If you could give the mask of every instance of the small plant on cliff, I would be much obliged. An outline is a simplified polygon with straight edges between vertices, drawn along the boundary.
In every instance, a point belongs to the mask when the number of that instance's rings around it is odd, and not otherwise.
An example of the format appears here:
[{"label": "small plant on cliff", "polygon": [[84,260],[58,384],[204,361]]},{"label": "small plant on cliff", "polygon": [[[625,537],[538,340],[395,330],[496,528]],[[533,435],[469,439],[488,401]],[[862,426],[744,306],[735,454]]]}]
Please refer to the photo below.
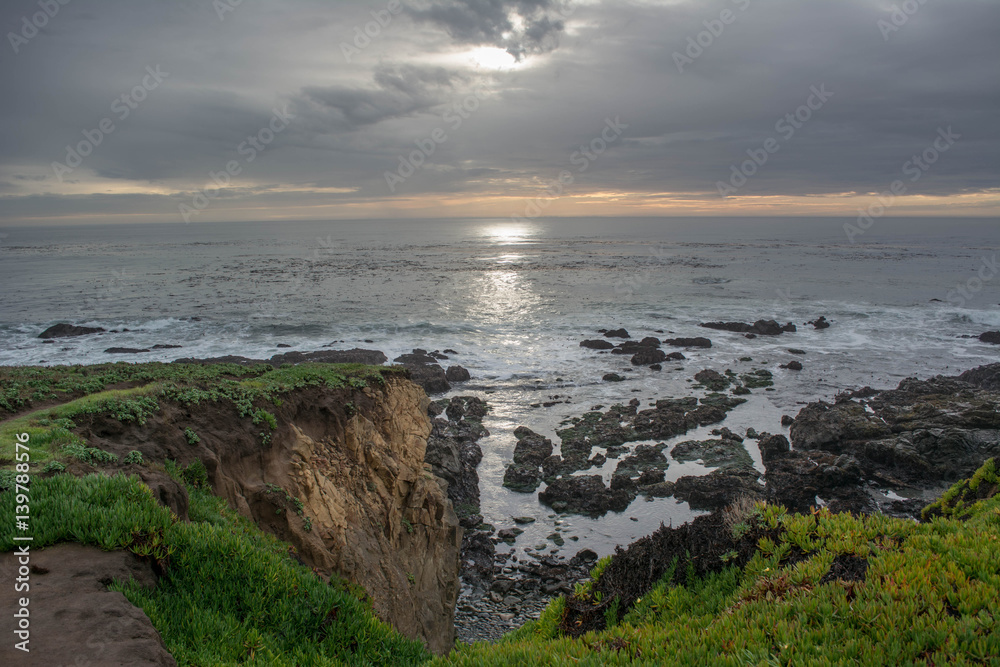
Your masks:
[{"label": "small plant on cliff", "polygon": [[357,414],[357,409],[353,402],[347,402],[344,406],[346,416],[349,418]]},{"label": "small plant on cliff", "polygon": [[414,526],[406,517],[402,518],[402,523],[408,534],[413,534],[414,530]]},{"label": "small plant on cliff", "polygon": [[66,470],[66,466],[62,463],[57,461],[49,461],[41,470],[42,474],[62,472]]},{"label": "small plant on cliff", "polygon": [[126,456],[123,461],[124,464],[143,464],[144,461],[142,453],[136,450],[131,450]]},{"label": "small plant on cliff", "polygon": [[266,410],[258,409],[253,413],[252,420],[254,425],[260,424],[262,421],[266,423],[271,431],[277,430],[277,421],[275,416]]},{"label": "small plant on cliff", "polygon": [[415,585],[415,579],[414,575],[410,572],[407,572],[406,576],[408,581],[411,586]]},{"label": "small plant on cliff", "polygon": [[185,428],[184,434],[187,441],[189,445],[195,445],[200,443],[200,438],[195,431],[190,428]]},{"label": "small plant on cliff", "polygon": [[205,465],[198,459],[194,459],[189,465],[185,467],[181,474],[183,480],[195,488],[207,488],[209,484],[208,474]]},{"label": "small plant on cliff", "polygon": [[63,455],[73,457],[85,463],[93,464],[108,463],[117,463],[119,459],[117,455],[98,448],[89,448],[80,444],[70,444],[63,447],[61,451]]},{"label": "small plant on cliff", "polygon": [[312,528],[312,522],[311,518],[307,516],[308,517],[305,517],[303,522],[304,530],[306,530],[306,532],[311,532]]}]

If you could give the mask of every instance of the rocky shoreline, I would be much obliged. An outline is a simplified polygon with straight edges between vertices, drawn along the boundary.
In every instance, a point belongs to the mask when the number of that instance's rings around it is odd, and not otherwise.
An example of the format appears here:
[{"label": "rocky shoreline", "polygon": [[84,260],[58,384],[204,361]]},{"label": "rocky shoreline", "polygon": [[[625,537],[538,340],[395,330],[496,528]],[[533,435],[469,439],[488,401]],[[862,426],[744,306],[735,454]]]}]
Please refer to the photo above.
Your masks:
[{"label": "rocky shoreline", "polygon": [[[601,337],[580,341],[581,354],[626,355],[637,372],[660,372],[666,363],[690,374],[692,396],[661,398],[645,407],[635,398],[608,407],[596,406],[563,422],[555,432],[557,443],[522,424],[512,432],[517,441],[502,484],[549,507],[555,530],[546,543],[509,552],[498,551],[497,545],[514,545],[530,517],[510,517],[510,525],[492,526],[483,522],[477,469],[484,455],[479,441],[490,434],[483,424],[490,406],[477,396],[456,396],[429,402],[431,426],[423,465],[443,482],[464,533],[461,544],[461,587],[453,621],[460,642],[492,641],[537,616],[554,597],[571,594],[574,584],[587,580],[598,555],[585,547],[572,556],[557,553],[565,543],[559,525],[572,514],[596,517],[625,510],[640,497],[681,499],[692,509],[716,512],[738,502],[762,500],[802,513],[824,505],[833,511],[920,519],[920,511],[953,483],[972,474],[985,460],[1000,455],[1000,364],[990,364],[953,376],[903,380],[895,389],[862,388],[841,393],[832,402],[814,401],[780,420],[788,435],[722,426],[731,412],[757,390],[769,391],[777,377],[765,368],[743,371],[684,368],[690,361],[677,349],[710,351],[713,341],[703,337],[684,337],[663,331],[635,340],[622,328],[598,330]],[[416,349],[392,360],[408,369],[412,380],[433,397],[472,377],[464,367],[443,364],[459,352]],[[265,360],[231,356],[177,362],[284,365],[308,362],[383,364],[389,360],[380,350],[287,351]],[[795,337],[796,325],[761,319],[753,323],[709,322],[700,325],[724,335]],[[42,339],[114,333],[62,324]],[[696,462],[708,470],[707,474],[665,478],[673,463]],[[678,441],[685,433],[712,426],[711,436]],[[833,325],[822,316],[805,324],[821,331]],[[1000,345],[1000,332],[984,332],[978,339]],[[804,364],[793,358],[779,368],[800,371]],[[800,358],[807,352],[790,346],[787,353]],[[617,373],[607,373],[603,382],[623,380]],[[124,355],[144,351],[109,347]]]}]

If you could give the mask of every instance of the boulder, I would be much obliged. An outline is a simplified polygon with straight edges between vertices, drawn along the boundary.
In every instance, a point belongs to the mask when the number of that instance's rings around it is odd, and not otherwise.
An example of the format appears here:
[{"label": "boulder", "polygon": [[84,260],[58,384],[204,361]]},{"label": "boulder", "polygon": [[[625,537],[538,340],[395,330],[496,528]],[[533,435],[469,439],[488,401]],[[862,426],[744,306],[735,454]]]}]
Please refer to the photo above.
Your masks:
[{"label": "boulder", "polygon": [[580,343],[580,346],[585,348],[599,350],[608,350],[612,349],[616,346],[609,341],[596,339],[585,340]]},{"label": "boulder", "polygon": [[996,344],[1000,345],[1000,331],[991,331],[982,333],[978,338],[981,342],[992,344]]},{"label": "boulder", "polygon": [[610,511],[623,512],[635,497],[635,493],[624,489],[612,490],[605,486],[600,475],[562,477],[554,481],[537,496],[542,503],[555,508],[557,504],[563,511],[600,517]]},{"label": "boulder", "polygon": [[471,376],[468,370],[459,365],[448,366],[446,373],[446,381],[453,383],[464,382],[470,380]]},{"label": "boulder", "polygon": [[823,329],[828,328],[832,325],[826,320],[825,316],[821,316],[814,320],[807,322],[807,324],[811,324],[815,329]]},{"label": "boulder", "polygon": [[38,338],[45,339],[72,337],[87,335],[106,332],[106,329],[99,327],[93,327],[77,326],[64,323],[59,323],[48,328],[39,334]]},{"label": "boulder", "polygon": [[658,348],[649,346],[637,352],[632,357],[630,362],[634,365],[649,365],[664,362],[667,358],[667,354]]},{"label": "boulder", "polygon": [[604,334],[605,337],[630,338],[629,333],[623,327],[618,329],[605,331]]},{"label": "boulder", "polygon": [[519,426],[514,432],[517,442],[513,455],[513,460],[515,464],[539,467],[545,459],[552,455],[553,448],[551,440],[542,436],[523,426]]}]

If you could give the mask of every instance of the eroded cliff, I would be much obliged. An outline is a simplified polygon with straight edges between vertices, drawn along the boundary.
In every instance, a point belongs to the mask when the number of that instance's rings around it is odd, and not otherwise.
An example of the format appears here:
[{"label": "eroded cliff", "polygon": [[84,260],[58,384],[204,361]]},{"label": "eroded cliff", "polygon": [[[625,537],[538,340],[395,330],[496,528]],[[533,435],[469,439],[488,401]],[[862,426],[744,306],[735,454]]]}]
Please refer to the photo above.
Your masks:
[{"label": "eroded cliff", "polygon": [[271,406],[276,429],[241,415],[230,402],[203,402],[194,406],[160,400],[160,410],[140,426],[103,415],[78,420],[88,444],[125,457],[130,450],[140,450],[148,466],[124,466],[124,471],[140,473],[162,501],[183,513],[183,492],[165,476],[149,472],[148,463],[171,459],[183,468],[198,460],[205,465],[212,488],[236,510],[295,547],[298,557],[322,574],[336,573],[361,586],[371,595],[376,612],[406,636],[424,639],[431,650],[441,654],[454,644],[454,608],[459,588],[459,553],[462,531],[443,482],[426,470],[424,459],[431,424],[427,414],[428,400],[422,389],[403,377],[387,375],[383,383],[359,388],[304,387],[285,394]]}]

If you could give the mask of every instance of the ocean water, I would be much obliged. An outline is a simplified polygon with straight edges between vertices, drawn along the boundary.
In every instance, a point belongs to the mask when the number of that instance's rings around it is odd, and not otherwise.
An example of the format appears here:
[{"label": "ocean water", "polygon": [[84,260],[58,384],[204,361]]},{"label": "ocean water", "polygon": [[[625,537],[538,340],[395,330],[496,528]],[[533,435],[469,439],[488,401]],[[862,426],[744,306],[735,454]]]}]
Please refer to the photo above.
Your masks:
[{"label": "ocean water", "polygon": [[[725,426],[781,432],[780,415],[795,414],[801,405],[855,386],[892,387],[905,377],[950,374],[1000,359],[1000,349],[969,337],[1000,328],[1000,278],[994,265],[1000,244],[1000,221],[993,219],[880,219],[851,243],[844,230],[845,218],[545,219],[515,223],[501,219],[282,222],[6,228],[0,242],[0,364],[55,364],[158,360],[231,354],[268,358],[281,342],[297,350],[377,348],[392,358],[415,347],[458,351],[448,362],[467,366],[474,379],[452,393],[480,395],[492,404],[480,473],[485,520],[504,528],[512,516],[533,515],[540,520],[518,539],[517,548],[542,544],[554,526],[580,540],[567,542],[565,553],[587,546],[603,554],[666,523],[690,519],[691,509],[674,499],[636,500],[626,512],[597,519],[555,517],[531,495],[512,493],[499,485],[514,446],[513,429],[522,424],[552,438],[561,421],[598,405],[690,395],[690,377],[703,368],[746,370],[763,367],[775,372],[775,391],[755,390],[751,400],[730,413]],[[714,347],[684,352],[688,359],[659,373],[631,366],[628,359],[579,348],[579,341],[599,336],[596,329],[626,327],[634,338],[707,335]],[[752,321],[761,318],[795,322],[799,332],[755,339],[697,327],[703,320]],[[50,324],[63,321],[129,331],[43,343],[36,336]],[[182,345],[182,349],[121,356],[103,353],[108,346],[146,348],[156,344]],[[706,471],[700,465],[671,463],[667,479]],[[833,323],[820,332],[802,323],[823,315]],[[628,377],[624,383],[603,383],[600,376],[613,370]],[[776,368],[793,357],[804,363],[801,373]],[[677,439],[706,436],[711,426]],[[806,356],[791,357],[789,347],[806,350]],[[609,479],[614,461],[602,473]]]}]

